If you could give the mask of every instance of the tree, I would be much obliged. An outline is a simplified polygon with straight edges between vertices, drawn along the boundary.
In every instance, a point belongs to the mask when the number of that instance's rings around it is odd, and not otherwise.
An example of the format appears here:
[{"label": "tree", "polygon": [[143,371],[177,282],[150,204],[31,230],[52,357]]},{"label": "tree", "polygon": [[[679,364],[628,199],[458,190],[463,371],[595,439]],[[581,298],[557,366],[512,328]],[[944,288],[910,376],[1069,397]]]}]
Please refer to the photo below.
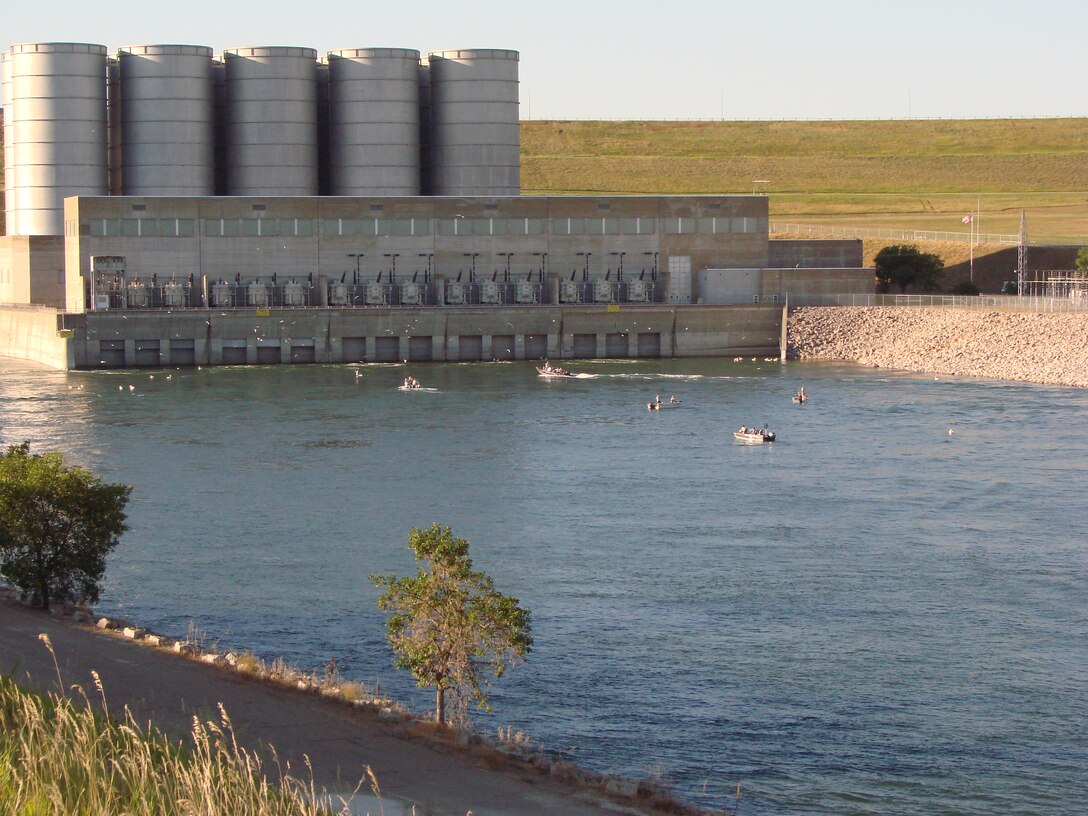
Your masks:
[{"label": "tree", "polygon": [[1080,247],[1076,256],[1076,269],[1082,271],[1088,271],[1088,247]]},{"label": "tree", "polygon": [[466,540],[452,537],[450,528],[433,524],[428,530],[412,529],[407,542],[419,566],[414,577],[370,575],[370,583],[385,590],[378,600],[379,609],[391,613],[386,622],[387,635],[396,657],[395,666],[411,671],[419,686],[436,688],[436,723],[446,723],[447,693],[455,719],[465,720],[470,698],[480,710],[492,711],[486,692],[491,685],[488,670],[497,678],[522,659],[532,648],[530,612],[519,605],[518,599],[496,592],[491,578],[483,572],[473,571]]},{"label": "tree", "polygon": [[884,248],[875,256],[876,276],[881,291],[887,291],[893,283],[904,293],[909,285],[924,290],[932,290],[936,288],[938,279],[943,272],[944,266],[943,260],[935,254],[920,252],[917,247],[909,245],[892,245]]},{"label": "tree", "polygon": [[0,573],[47,610],[52,601],[97,602],[107,554],[118,544],[120,535],[127,529],[124,511],[132,488],[119,484],[105,484],[89,470],[76,466],[66,466],[59,452],[31,456],[29,443],[10,446],[0,457]]}]

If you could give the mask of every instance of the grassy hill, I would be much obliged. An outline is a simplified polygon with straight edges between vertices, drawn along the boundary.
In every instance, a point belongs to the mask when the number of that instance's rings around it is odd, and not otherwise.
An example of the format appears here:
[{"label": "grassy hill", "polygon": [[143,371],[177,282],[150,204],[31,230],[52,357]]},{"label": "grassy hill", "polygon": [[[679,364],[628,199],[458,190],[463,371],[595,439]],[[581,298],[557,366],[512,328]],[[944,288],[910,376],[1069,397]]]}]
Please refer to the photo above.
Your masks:
[{"label": "grassy hill", "polygon": [[653,122],[527,121],[522,124],[522,185],[524,194],[768,193],[773,221],[804,224],[967,232],[960,218],[981,206],[981,232],[1017,234],[1021,209],[1027,212],[1029,238],[1036,242],[1088,242],[1088,119],[1010,119],[1004,120],[806,121],[762,122]]}]

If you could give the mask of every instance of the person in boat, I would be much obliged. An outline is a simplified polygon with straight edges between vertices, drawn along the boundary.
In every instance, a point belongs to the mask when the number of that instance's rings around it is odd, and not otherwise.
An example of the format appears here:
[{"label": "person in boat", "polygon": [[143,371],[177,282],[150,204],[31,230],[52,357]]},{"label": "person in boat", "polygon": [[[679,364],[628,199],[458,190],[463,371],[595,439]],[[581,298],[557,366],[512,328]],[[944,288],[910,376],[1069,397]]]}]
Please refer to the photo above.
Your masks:
[{"label": "person in boat", "polygon": [[743,425],[738,429],[738,433],[744,434],[749,432],[747,426]]},{"label": "person in boat", "polygon": [[678,401],[675,395],[671,395],[669,401],[672,404],[676,404]]}]

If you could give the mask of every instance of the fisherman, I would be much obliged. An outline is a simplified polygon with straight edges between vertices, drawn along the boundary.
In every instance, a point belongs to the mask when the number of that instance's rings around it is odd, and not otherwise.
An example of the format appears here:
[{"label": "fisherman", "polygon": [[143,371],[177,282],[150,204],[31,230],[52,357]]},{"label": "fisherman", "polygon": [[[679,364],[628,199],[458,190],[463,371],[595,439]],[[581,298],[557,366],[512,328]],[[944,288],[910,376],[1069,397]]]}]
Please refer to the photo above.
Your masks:
[{"label": "fisherman", "polygon": [[678,401],[675,395],[671,395],[669,401],[672,404],[676,404]]}]

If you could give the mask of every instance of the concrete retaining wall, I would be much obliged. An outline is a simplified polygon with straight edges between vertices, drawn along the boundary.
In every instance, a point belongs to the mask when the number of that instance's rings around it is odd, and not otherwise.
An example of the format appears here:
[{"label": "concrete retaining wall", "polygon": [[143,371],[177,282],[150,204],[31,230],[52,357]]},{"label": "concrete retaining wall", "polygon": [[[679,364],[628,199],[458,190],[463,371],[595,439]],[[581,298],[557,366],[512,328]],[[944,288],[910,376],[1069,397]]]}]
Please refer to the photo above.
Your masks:
[{"label": "concrete retaining wall", "polygon": [[492,360],[497,359],[643,358],[779,354],[782,309],[770,305],[722,306],[641,307],[612,305],[598,307],[297,309],[247,310],[138,311],[66,314],[63,325],[72,332],[72,367],[93,368],[250,364]]},{"label": "concrete retaining wall", "polygon": [[74,366],[71,341],[58,332],[58,313],[56,309],[37,308],[1,307],[0,312],[0,356],[28,360],[59,369],[66,369]]}]

